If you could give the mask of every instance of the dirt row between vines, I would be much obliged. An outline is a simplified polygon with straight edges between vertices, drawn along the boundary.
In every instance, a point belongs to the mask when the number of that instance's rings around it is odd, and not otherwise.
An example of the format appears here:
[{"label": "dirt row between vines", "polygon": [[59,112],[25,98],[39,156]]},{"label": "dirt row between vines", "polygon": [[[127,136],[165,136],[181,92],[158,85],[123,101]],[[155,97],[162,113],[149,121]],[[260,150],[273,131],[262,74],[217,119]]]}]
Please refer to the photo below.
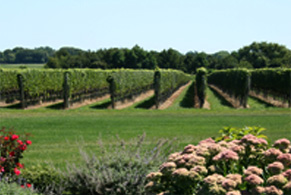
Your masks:
[{"label": "dirt row between vines", "polygon": [[[195,89],[194,103],[194,105],[195,103],[194,108],[199,109],[200,107],[199,98],[197,94],[198,94],[197,92],[197,88],[195,85],[194,91]],[[203,107],[201,108],[210,110],[211,108],[210,104],[207,100],[208,96],[207,98],[207,95],[206,95],[203,106]]]},{"label": "dirt row between vines", "polygon": [[255,93],[254,91],[250,91],[249,94],[249,95],[258,99],[262,101],[277,107],[288,108],[288,103],[286,103],[282,101],[276,100],[272,97],[268,96],[264,97],[263,95]]},{"label": "dirt row between vines", "polygon": [[[154,95],[154,90],[150,90],[148,91],[143,93],[131,99],[127,99],[123,101],[119,101],[115,103],[115,109],[119,109],[117,110],[123,109],[129,107],[138,102],[140,102]],[[109,109],[112,108],[110,105]]]},{"label": "dirt row between vines", "polygon": [[[208,86],[214,90],[228,102],[233,106],[231,107],[238,108],[244,108],[238,104],[240,103],[234,99],[227,94],[222,91],[222,90],[217,87],[213,85],[210,85]],[[247,108],[250,108],[249,104],[248,106],[247,104]]]},{"label": "dirt row between vines", "polygon": [[[127,108],[131,106],[136,103],[140,102],[154,95],[154,90],[150,90],[145,92],[130,99],[126,99],[122,101],[117,101],[115,104],[115,109],[119,110],[122,109]],[[162,110],[169,108],[174,102],[181,94],[191,83],[192,82],[188,82],[188,83],[182,86],[177,90],[164,102],[159,106],[159,109]],[[74,109],[89,105],[97,102],[105,100],[110,98],[110,94],[108,94],[101,97],[85,100],[82,102],[73,103],[68,109]],[[32,105],[26,108],[26,110],[36,109],[39,108],[51,106],[51,105],[58,104],[63,102],[63,100],[55,100],[57,101],[47,102],[40,102],[42,103],[36,105]],[[6,107],[15,104],[19,103],[19,101],[12,104],[7,104],[0,102],[0,107]],[[206,109],[210,109],[210,105],[206,98],[203,108]],[[197,107],[197,102],[198,97],[197,96],[192,100],[196,103],[195,108],[198,108],[199,108],[199,103]],[[155,105],[154,105],[149,109],[155,109]],[[112,109],[112,108],[111,104],[108,108],[108,109]]]},{"label": "dirt row between vines", "polygon": [[[154,95],[154,90],[149,90],[139,95],[134,97],[131,99],[126,99],[122,101],[117,101],[115,104],[115,109],[119,110],[122,109],[127,108],[131,106],[136,103],[140,102]],[[164,102],[159,106],[159,109],[162,110],[169,108],[174,102],[181,94],[191,83],[191,82],[188,83],[182,86],[177,90]],[[74,109],[89,105],[110,98],[110,94],[108,94],[101,97],[85,100],[82,102],[73,103],[68,109]],[[36,105],[32,105],[26,108],[26,110],[38,109],[39,108],[51,106],[55,104],[58,104],[63,102],[63,100],[55,100],[57,101],[45,102],[40,102],[42,103]],[[13,105],[20,103],[19,101],[17,102],[12,103],[14,104],[8,104],[1,102],[0,103],[0,107],[5,107]],[[208,101],[206,99],[205,102],[203,106],[204,109],[210,109],[210,105]],[[154,105],[149,109],[155,109],[155,105]],[[108,109],[112,109],[112,108],[111,104],[108,108]],[[196,104],[195,108],[199,108]],[[198,101],[193,99],[193,101],[197,102]],[[197,96],[193,98],[197,99]]]}]

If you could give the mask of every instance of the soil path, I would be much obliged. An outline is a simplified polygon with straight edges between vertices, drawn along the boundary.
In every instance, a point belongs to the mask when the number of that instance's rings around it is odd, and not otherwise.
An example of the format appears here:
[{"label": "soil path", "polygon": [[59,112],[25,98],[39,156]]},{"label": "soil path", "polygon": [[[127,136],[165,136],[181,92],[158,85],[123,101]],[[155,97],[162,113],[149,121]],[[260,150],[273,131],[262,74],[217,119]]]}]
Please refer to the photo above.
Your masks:
[{"label": "soil path", "polygon": [[210,110],[211,108],[210,104],[207,100],[207,96],[206,95],[205,101],[202,108],[205,109],[206,109]]},{"label": "soil path", "polygon": [[[45,107],[56,104],[60,103],[64,100],[57,100],[55,101],[43,102],[39,104],[34,105],[30,105],[26,108],[24,109],[27,110],[36,109],[38,108]],[[0,102],[0,108],[8,107],[11,106],[16,105],[20,103],[20,101],[15,101],[15,102],[7,104],[2,102]]]},{"label": "soil path", "polygon": [[0,108],[2,108],[14,105],[21,103],[18,101],[13,101],[15,102],[11,103],[0,102]]},{"label": "soil path", "polygon": [[59,99],[61,100],[52,101],[48,102],[44,102],[36,105],[31,105],[24,109],[26,110],[37,109],[38,108],[45,107],[56,104],[63,102],[63,100]]},{"label": "soil path", "polygon": [[249,95],[258,99],[264,102],[268,103],[277,107],[288,108],[288,103],[285,103],[281,101],[277,100],[276,100],[273,98],[269,96],[265,97],[264,96],[260,94],[256,94],[254,91],[250,91]]},{"label": "soil path", "polygon": [[[84,106],[94,103],[98,101],[102,101],[102,100],[110,98],[110,96],[109,94],[104,96],[92,99],[89,99],[82,102],[77,102],[70,106],[68,109],[75,109]],[[50,106],[56,104],[62,103],[63,101],[62,99],[58,99],[60,100],[45,102],[43,102],[39,104],[34,105],[30,105],[24,110],[30,110],[45,107]],[[21,103],[19,102],[21,101],[17,101],[10,104],[5,104],[7,103],[0,102],[0,108],[10,106]]]},{"label": "soil path", "polygon": [[[197,94],[197,90],[196,85],[194,89],[195,89],[194,104],[195,102],[194,108],[200,109],[200,107],[199,98]],[[202,108],[205,109],[206,109],[210,110],[211,108],[210,104],[207,100],[207,95],[206,97]]]},{"label": "soil path", "polygon": [[[179,97],[179,96],[185,88],[187,88],[191,83],[192,82],[188,82],[188,83],[182,86],[177,90],[163,103],[158,107],[160,108],[158,109],[163,110],[171,106],[175,100],[175,99]],[[155,108],[155,107],[156,106],[152,107]]]},{"label": "soil path", "polygon": [[[154,95],[154,90],[151,90],[147,91],[131,99],[127,99],[123,101],[117,101],[115,104],[115,109],[119,109],[118,110],[126,108],[131,106],[136,103],[146,99],[146,98],[150,97]],[[111,107],[110,105],[109,110]]]},{"label": "soil path", "polygon": [[[228,102],[233,106],[231,107],[238,108],[243,108],[243,107],[239,105],[239,102],[235,100],[236,99],[230,97],[229,95],[225,93],[217,87],[213,85],[210,85],[208,86],[214,90]],[[248,106],[247,104],[247,108],[250,108],[249,104]]]},{"label": "soil path", "polygon": [[97,98],[85,100],[85,101],[78,103],[80,102],[73,103],[73,105],[72,105],[67,109],[74,109],[88,105],[95,103],[99,101],[106,100],[104,99],[109,99],[110,97],[110,95],[108,94]]}]

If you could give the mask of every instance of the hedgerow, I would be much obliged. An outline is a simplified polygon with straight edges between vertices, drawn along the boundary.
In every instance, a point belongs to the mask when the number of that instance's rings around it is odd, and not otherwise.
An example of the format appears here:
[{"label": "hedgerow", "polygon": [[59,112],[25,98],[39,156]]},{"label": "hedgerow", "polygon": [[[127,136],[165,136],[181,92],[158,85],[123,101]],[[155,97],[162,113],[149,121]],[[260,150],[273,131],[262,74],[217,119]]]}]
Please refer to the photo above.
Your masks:
[{"label": "hedgerow", "polygon": [[288,102],[290,108],[291,104],[291,69],[289,68],[281,68],[275,69],[267,68],[265,69],[260,69],[252,70],[251,73],[251,89],[256,91],[257,92],[261,92],[265,94],[263,95],[269,95],[282,98],[283,100]]},{"label": "hedgerow", "polygon": [[247,103],[248,95],[250,88],[250,72],[246,69],[228,69],[226,70],[222,70],[216,71],[208,75],[208,83],[213,85],[221,89],[221,90],[229,95],[238,101],[239,101],[240,105],[246,108],[247,107]]}]

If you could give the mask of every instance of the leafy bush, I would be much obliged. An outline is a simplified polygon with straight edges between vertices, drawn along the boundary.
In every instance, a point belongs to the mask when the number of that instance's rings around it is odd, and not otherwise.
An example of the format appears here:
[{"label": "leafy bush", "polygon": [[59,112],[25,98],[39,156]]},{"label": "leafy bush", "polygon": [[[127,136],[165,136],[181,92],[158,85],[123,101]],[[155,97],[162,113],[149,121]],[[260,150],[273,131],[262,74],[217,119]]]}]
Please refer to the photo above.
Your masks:
[{"label": "leafy bush", "polygon": [[29,189],[26,187],[22,186],[22,187],[15,183],[8,183],[1,181],[0,184],[0,194],[3,195],[38,195],[38,194],[34,192],[30,189]]},{"label": "leafy bush", "polygon": [[57,193],[63,189],[61,182],[63,178],[61,172],[52,166],[50,166],[46,165],[46,166],[41,165],[37,165],[25,169],[23,170],[22,177],[26,182],[33,184],[33,188],[39,192],[41,192],[47,194],[52,194]]},{"label": "leafy bush", "polygon": [[286,139],[282,139],[278,140],[270,147],[265,139],[257,137],[251,134],[248,134],[239,139],[233,140],[229,142],[223,141],[216,142],[210,138],[200,141],[197,146],[190,144],[185,147],[183,151],[174,153],[169,156],[167,161],[161,165],[158,172],[153,172],[147,175],[147,182],[146,189],[149,194],[190,194],[205,195],[257,194],[267,195],[274,194],[291,194],[291,150],[290,141]]},{"label": "leafy bush", "polygon": [[262,138],[267,139],[267,136],[260,134],[267,129],[260,127],[246,127],[242,128],[228,127],[224,127],[224,128],[219,131],[219,133],[222,135],[215,139],[216,142],[221,141],[223,140],[229,142],[227,141],[237,140],[241,139],[244,136],[250,134],[254,135],[259,138]]},{"label": "leafy bush", "polygon": [[63,172],[65,177],[64,184],[66,187],[66,191],[75,194],[143,194],[145,191],[144,187],[145,185],[145,176],[166,158],[167,154],[171,151],[172,145],[168,140],[160,140],[153,149],[148,149],[144,148],[145,144],[144,142],[145,136],[141,136],[140,138],[132,141],[127,145],[121,139],[119,145],[113,145],[108,149],[102,148],[103,143],[99,143],[102,149],[102,155],[98,156],[93,154],[91,155],[83,151],[81,153],[84,160],[84,164],[68,164],[67,171]]},{"label": "leafy bush", "polygon": [[207,75],[207,71],[206,69],[202,67],[202,68],[197,69],[196,82],[197,94],[199,99],[200,107],[201,109],[203,106],[205,101],[206,95],[207,82],[206,79],[207,81],[206,73]]},{"label": "leafy bush", "polygon": [[[168,140],[159,140],[156,144],[145,142],[145,134],[136,139],[130,140],[128,144],[118,138],[118,142],[105,147],[101,141],[99,142],[100,154],[89,153],[81,149],[79,150],[83,160],[77,164],[68,163],[66,170],[57,170],[51,166],[39,166],[32,167],[23,172],[24,179],[33,184],[36,190],[45,194],[71,194],[75,195],[92,194],[145,194],[146,175],[155,169],[159,164],[163,162],[166,158],[173,150],[173,144]],[[154,147],[149,149],[149,145]]]}]

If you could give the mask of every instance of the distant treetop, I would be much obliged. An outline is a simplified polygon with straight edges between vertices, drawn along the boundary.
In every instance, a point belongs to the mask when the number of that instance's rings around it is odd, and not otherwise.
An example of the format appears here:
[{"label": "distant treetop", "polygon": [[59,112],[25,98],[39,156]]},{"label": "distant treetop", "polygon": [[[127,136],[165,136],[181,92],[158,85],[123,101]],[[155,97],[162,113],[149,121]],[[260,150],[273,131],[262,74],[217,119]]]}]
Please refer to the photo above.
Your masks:
[{"label": "distant treetop", "polygon": [[255,42],[250,45],[242,47],[238,51],[234,51],[230,53],[227,51],[220,51],[213,54],[209,54],[202,52],[190,51],[185,54],[183,54],[176,50],[171,48],[160,52],[154,51],[147,51],[137,45],[130,49],[126,48],[118,48],[100,49],[96,51],[85,51],[77,48],[69,47],[63,47],[56,51],[49,47],[41,47],[33,49],[29,49],[17,47],[12,50],[8,49],[3,52],[0,52],[0,63],[46,63],[46,68],[99,68],[104,69],[121,68],[144,69],[155,69],[156,67],[165,68],[178,69],[188,73],[195,73],[198,68],[203,67],[210,69],[216,69],[237,68],[241,67],[246,68],[286,67],[291,67],[291,50],[282,45],[275,43],[260,42],[260,43]]}]

